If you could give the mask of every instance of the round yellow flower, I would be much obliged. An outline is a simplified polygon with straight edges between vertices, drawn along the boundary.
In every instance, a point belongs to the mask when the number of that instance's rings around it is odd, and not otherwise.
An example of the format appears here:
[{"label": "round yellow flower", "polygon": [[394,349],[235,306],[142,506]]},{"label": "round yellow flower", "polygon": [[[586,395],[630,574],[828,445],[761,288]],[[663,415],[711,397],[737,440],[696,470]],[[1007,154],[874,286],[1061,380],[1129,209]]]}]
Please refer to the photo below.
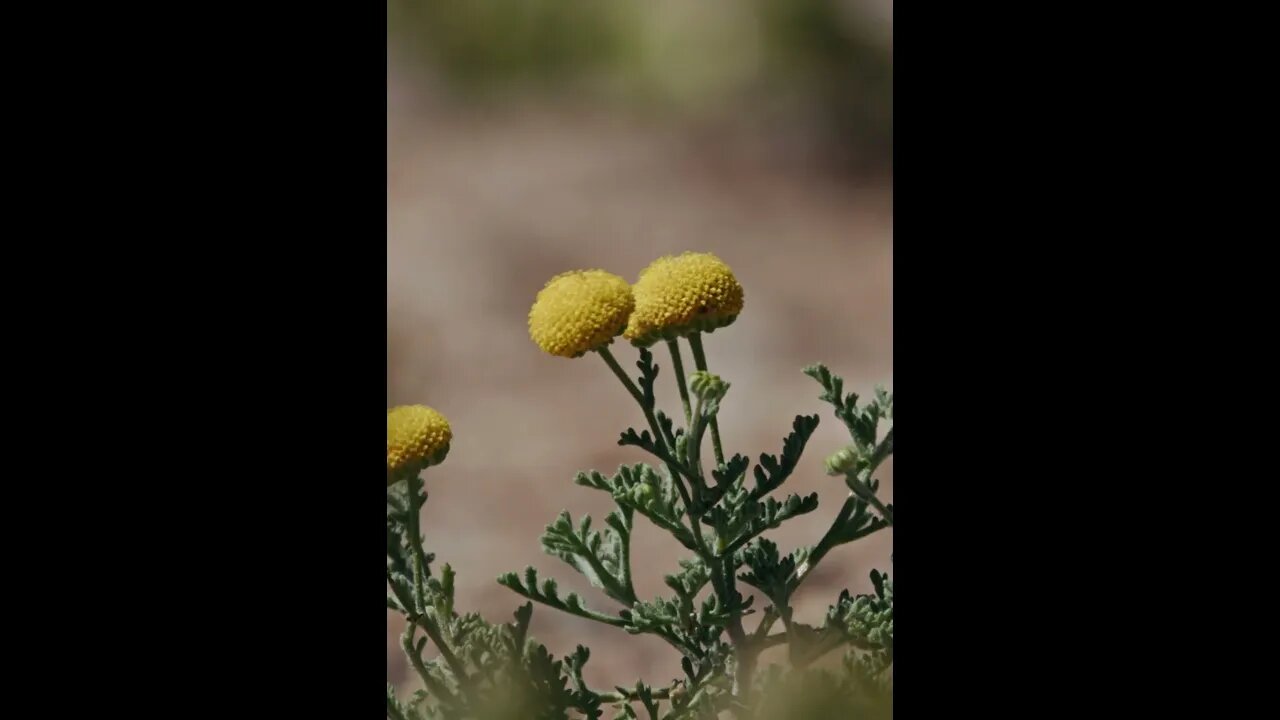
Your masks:
[{"label": "round yellow flower", "polygon": [[745,293],[730,268],[713,254],[687,252],[681,255],[662,257],[649,265],[640,275],[633,288],[635,306],[624,335],[637,346],[648,346],[660,339],[672,339],[696,332],[711,332],[732,323],[743,309]]},{"label": "round yellow flower", "polygon": [[551,279],[538,294],[529,314],[529,335],[541,349],[552,355],[573,358],[606,346],[623,330],[634,307],[634,300],[630,285],[622,278],[602,270],[587,270],[562,273]]},{"label": "round yellow flower", "polygon": [[423,468],[443,462],[449,450],[452,434],[450,426],[446,418],[434,409],[420,405],[398,407],[388,410],[387,461],[388,482],[389,486],[400,480],[417,475]]}]

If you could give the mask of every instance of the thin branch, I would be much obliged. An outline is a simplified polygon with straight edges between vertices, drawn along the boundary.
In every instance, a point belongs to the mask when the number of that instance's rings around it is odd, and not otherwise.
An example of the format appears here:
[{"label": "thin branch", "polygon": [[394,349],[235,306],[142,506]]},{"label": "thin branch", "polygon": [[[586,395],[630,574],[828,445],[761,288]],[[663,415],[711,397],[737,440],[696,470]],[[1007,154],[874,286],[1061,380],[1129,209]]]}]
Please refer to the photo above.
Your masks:
[{"label": "thin branch", "polygon": [[676,377],[687,425],[691,422],[692,416],[690,403],[685,374],[683,367],[682,354],[677,340],[673,339],[666,340],[672,358],[674,373]]},{"label": "thin branch", "polygon": [[[696,368],[701,371],[708,372],[707,363],[701,339],[701,333],[695,332],[687,337],[694,355]],[[719,432],[717,419],[713,417],[710,422],[714,450],[718,467],[725,465],[725,461]]]}]

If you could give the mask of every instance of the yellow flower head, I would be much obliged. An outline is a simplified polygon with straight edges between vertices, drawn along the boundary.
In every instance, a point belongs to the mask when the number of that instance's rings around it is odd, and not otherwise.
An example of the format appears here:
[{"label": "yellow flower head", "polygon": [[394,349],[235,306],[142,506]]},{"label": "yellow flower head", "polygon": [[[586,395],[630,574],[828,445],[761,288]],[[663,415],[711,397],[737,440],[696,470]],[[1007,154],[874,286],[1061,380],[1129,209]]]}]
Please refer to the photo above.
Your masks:
[{"label": "yellow flower head", "polygon": [[446,418],[434,409],[420,405],[398,407],[388,410],[387,461],[388,482],[389,486],[400,480],[417,475],[423,468],[443,462],[449,450],[452,434],[450,426]]},{"label": "yellow flower head", "polygon": [[529,332],[535,343],[547,353],[561,357],[574,358],[606,346],[623,330],[634,307],[634,300],[630,285],[620,277],[601,270],[587,270],[562,273],[551,279],[538,294],[529,314]]},{"label": "yellow flower head", "polygon": [[743,289],[728,266],[713,254],[687,252],[681,255],[663,257],[653,262],[642,272],[633,288],[635,306],[624,335],[637,346],[648,346],[660,339],[672,339],[696,332],[709,332],[732,323],[743,309],[744,301]]}]

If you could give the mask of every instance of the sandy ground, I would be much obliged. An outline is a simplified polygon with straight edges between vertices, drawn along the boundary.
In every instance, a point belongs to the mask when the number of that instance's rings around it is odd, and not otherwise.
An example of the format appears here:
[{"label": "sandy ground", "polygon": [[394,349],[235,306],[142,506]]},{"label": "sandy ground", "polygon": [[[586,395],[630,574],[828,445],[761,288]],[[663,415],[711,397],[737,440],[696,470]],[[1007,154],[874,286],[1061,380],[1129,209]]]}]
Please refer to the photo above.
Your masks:
[{"label": "sandy ground", "polygon": [[[590,468],[611,474],[620,464],[647,460],[639,450],[615,445],[619,431],[644,422],[636,407],[598,357],[567,360],[543,355],[527,336],[526,319],[531,300],[549,277],[566,269],[601,267],[631,279],[656,256],[690,249],[715,252],[732,266],[746,290],[746,309],[734,326],[706,337],[710,367],[734,384],[720,417],[728,453],[777,453],[795,415],[819,413],[823,420],[786,492],[820,492],[822,507],[771,534],[784,551],[817,541],[843,500],[842,484],[823,475],[822,460],[848,438],[801,367],[820,360],[845,377],[847,389],[866,394],[878,383],[892,387],[892,284],[891,196],[885,182],[849,185],[797,170],[779,170],[742,142],[567,110],[458,114],[440,110],[389,68],[388,225],[388,405],[426,402],[448,415],[456,434],[448,462],[428,475],[430,498],[423,517],[430,550],[457,569],[458,605],[504,622],[522,599],[494,582],[499,573],[532,565],[602,609],[614,606],[560,561],[542,553],[536,538],[561,509],[602,519],[612,505],[606,495],[572,484],[574,473]],[[606,687],[642,679],[659,685],[680,676],[679,657],[664,644],[536,606],[531,632],[559,656],[583,642],[594,649],[587,680]],[[865,593],[871,568],[889,568],[891,530],[834,552],[798,596],[799,617],[815,623],[842,587]],[[640,526],[633,545],[640,595],[669,594],[660,578],[675,569],[683,548],[651,527]],[[403,624],[388,612],[387,679],[406,690],[417,686],[397,644]],[[680,407],[667,362],[659,352],[661,401],[671,414]],[[892,462],[881,472],[885,496],[892,499]],[[634,362],[634,349],[614,346],[625,365]]]}]

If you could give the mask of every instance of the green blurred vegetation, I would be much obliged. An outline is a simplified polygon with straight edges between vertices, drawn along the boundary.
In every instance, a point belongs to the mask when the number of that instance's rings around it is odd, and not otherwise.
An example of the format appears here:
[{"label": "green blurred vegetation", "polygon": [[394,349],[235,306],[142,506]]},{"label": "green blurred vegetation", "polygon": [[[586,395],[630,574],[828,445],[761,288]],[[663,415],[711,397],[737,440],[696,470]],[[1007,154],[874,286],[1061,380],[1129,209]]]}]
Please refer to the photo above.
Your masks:
[{"label": "green blurred vegetation", "polygon": [[837,0],[706,0],[694,3],[657,0],[388,0],[388,35],[405,60],[422,62],[463,102],[491,102],[519,96],[583,96],[675,120],[707,114],[739,115],[744,123],[765,109],[802,113],[833,150],[874,162],[887,162],[892,152],[892,50],[887,34],[863,16],[849,12],[850,3]]},{"label": "green blurred vegetation", "polygon": [[753,0],[762,10],[771,40],[767,46],[774,55],[769,65],[777,70],[775,80],[782,84],[801,83],[806,85],[804,91],[820,109],[833,130],[842,135],[853,150],[887,162],[892,156],[892,106],[893,74],[891,48],[878,45],[873,33],[842,18],[838,4],[832,0]]},{"label": "green blurred vegetation", "polygon": [[616,58],[626,34],[617,8],[625,6],[589,0],[388,0],[388,35],[433,64],[455,89],[472,93],[501,89],[529,83],[559,85],[577,76],[582,70],[599,66]]},{"label": "green blurred vegetation", "polygon": [[814,670],[785,672],[774,666],[761,686],[761,702],[754,715],[755,720],[833,720],[837,718],[855,718],[859,720],[892,720],[892,689],[887,685],[859,682],[856,673],[843,673]]}]

